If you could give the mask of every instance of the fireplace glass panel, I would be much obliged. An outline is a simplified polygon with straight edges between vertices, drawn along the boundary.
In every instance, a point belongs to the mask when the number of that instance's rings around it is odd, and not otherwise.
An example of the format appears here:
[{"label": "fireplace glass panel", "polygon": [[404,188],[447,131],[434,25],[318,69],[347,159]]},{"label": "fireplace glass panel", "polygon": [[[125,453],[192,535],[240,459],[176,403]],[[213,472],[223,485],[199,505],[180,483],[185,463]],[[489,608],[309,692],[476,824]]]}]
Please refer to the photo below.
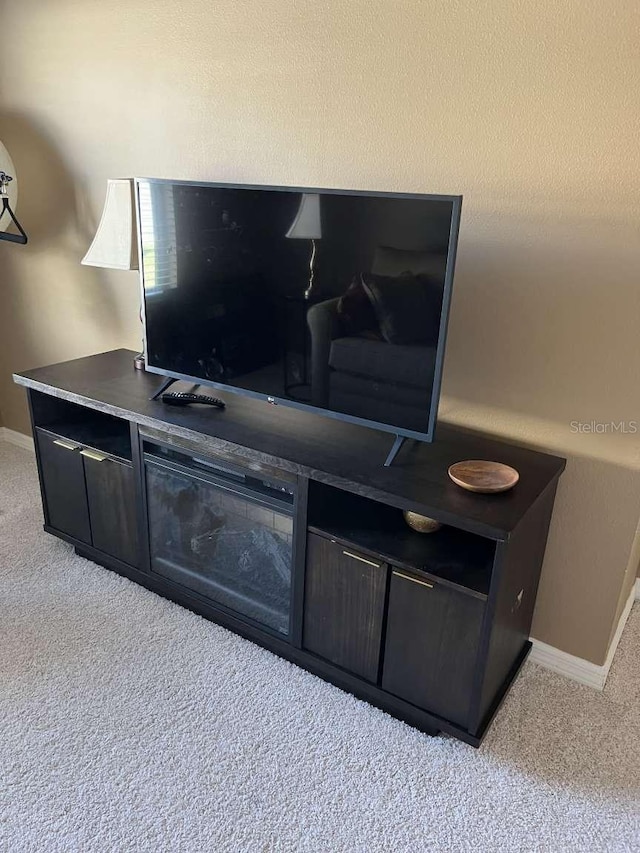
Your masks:
[{"label": "fireplace glass panel", "polygon": [[293,522],[291,508],[283,501],[265,499],[264,494],[251,494],[248,488],[235,488],[233,484],[217,483],[210,478],[154,463],[147,457],[146,468],[151,560],[151,570],[286,636],[289,632],[291,586]]}]

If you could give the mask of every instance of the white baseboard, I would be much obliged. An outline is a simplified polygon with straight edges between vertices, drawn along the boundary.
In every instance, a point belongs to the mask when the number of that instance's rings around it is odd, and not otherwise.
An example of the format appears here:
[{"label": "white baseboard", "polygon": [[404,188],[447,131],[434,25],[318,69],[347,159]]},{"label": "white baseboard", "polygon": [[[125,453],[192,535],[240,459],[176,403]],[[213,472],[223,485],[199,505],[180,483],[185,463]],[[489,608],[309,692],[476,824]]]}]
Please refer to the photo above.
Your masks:
[{"label": "white baseboard", "polygon": [[640,578],[639,576],[636,580],[635,587],[635,599],[636,601],[640,601]]},{"label": "white baseboard", "polygon": [[532,637],[531,640],[533,647],[529,658],[532,662],[600,691],[604,689],[614,656],[635,599],[640,598],[640,578],[636,583],[626,603],[608,651],[607,657],[603,665],[598,665],[586,660],[562,651]]},{"label": "white baseboard", "polygon": [[541,641],[531,638],[533,646],[529,660],[534,663],[578,682],[599,690],[603,690],[606,679],[604,668],[586,660],[562,651]]},{"label": "white baseboard", "polygon": [[34,445],[33,438],[31,437],[5,427],[0,427],[0,440],[3,440],[27,450],[34,452]]}]

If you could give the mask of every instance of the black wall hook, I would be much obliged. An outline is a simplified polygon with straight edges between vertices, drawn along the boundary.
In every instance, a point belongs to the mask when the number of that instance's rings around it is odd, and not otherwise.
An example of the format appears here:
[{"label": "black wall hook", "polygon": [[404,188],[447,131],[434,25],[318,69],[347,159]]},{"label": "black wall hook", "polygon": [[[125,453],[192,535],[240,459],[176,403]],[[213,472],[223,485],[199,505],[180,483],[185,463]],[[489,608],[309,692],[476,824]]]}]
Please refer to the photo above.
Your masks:
[{"label": "black wall hook", "polygon": [[16,218],[9,204],[8,198],[6,196],[2,198],[2,210],[0,213],[0,222],[6,211],[7,212],[20,234],[16,234],[0,231],[0,240],[4,240],[21,244],[25,244],[29,241],[26,233]]}]

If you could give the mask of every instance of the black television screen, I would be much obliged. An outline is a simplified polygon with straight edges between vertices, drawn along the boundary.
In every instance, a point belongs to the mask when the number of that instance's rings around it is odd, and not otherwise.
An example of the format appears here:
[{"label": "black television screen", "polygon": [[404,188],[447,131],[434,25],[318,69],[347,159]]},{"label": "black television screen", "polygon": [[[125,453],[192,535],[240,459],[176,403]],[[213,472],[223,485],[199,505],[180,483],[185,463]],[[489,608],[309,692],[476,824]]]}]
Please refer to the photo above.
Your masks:
[{"label": "black television screen", "polygon": [[280,188],[136,179],[144,312],[146,366],[152,372],[199,382],[425,440],[433,437],[439,392],[462,197],[316,189]]}]

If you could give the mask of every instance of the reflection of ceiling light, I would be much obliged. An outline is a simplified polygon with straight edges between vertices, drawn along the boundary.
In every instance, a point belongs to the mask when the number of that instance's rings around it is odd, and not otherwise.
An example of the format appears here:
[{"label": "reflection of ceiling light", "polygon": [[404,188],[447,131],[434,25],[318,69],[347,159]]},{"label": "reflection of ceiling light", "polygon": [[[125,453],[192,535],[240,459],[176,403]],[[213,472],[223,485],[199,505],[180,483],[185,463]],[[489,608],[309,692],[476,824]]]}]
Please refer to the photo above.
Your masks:
[{"label": "reflection of ceiling light", "polygon": [[[0,239],[21,244],[26,244],[28,239],[26,234],[15,215],[15,211],[17,204],[18,189],[15,168],[7,150],[0,141],[0,198],[2,202],[0,213]],[[13,222],[19,233],[10,233],[5,230],[9,227]]]},{"label": "reflection of ceiling light", "polygon": [[92,243],[81,263],[98,267],[128,270],[138,270],[137,234],[134,213],[134,194],[133,181],[129,179],[108,179],[107,189],[104,207],[99,225]]}]

